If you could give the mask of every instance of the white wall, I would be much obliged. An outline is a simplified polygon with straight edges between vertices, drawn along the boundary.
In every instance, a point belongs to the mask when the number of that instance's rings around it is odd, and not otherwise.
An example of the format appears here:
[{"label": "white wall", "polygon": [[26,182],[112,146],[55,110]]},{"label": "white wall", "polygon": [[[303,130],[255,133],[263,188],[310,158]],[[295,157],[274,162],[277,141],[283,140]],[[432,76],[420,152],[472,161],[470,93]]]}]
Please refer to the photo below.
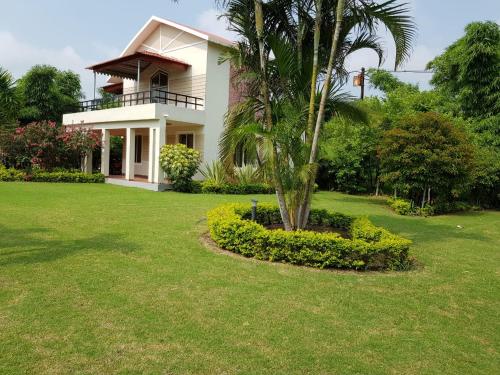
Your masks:
[{"label": "white wall", "polygon": [[[139,86],[139,91],[145,91],[150,89],[150,76],[160,69],[166,71],[169,75],[169,91],[187,95],[205,98],[207,54],[208,42],[198,37],[169,26],[160,24],[156,28],[136,51],[147,51],[157,53],[164,56],[178,59],[192,65],[185,71],[180,71],[176,68],[165,66],[151,66],[141,73],[141,78]],[[124,80],[124,93],[130,93],[135,91],[136,82],[133,80]]]},{"label": "white wall", "polygon": [[230,66],[228,62],[219,65],[218,61],[222,50],[218,45],[210,43],[207,56],[207,74],[206,97],[204,137],[204,161],[209,163],[213,160],[218,160],[218,142],[224,128],[224,118],[228,109],[229,97],[230,71]]}]

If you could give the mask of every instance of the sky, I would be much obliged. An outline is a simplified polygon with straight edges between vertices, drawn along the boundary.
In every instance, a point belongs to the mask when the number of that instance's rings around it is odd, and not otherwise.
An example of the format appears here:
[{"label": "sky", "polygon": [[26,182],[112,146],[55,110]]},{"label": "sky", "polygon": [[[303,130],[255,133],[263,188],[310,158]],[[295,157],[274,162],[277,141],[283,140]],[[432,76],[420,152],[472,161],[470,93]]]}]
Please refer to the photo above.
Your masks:
[{"label": "sky", "polygon": [[[84,1],[66,0],[0,0],[0,66],[8,70],[18,79],[34,64],[49,64],[64,70],[73,70],[81,76],[84,93],[90,99],[93,91],[93,74],[84,68],[95,63],[117,57],[137,32],[153,14],[226,37],[234,39],[223,20],[218,19],[218,13],[213,0],[182,0],[177,4],[169,0],[128,1],[120,0],[88,0]],[[424,70],[427,63],[463,34],[464,26],[473,21],[491,20],[500,23],[500,0],[406,0],[418,27],[418,35],[414,45],[412,57],[403,68],[409,70]],[[352,55],[347,63],[349,71],[378,66],[374,52],[364,50]],[[398,77],[408,82],[418,83],[423,89],[429,88],[430,74],[398,73]],[[394,48],[383,29],[380,35],[385,42],[386,58],[382,68],[394,69]],[[360,91],[349,82],[344,88],[357,96]],[[101,77],[98,84],[104,84],[105,78]],[[367,94],[376,92],[368,87]]]}]

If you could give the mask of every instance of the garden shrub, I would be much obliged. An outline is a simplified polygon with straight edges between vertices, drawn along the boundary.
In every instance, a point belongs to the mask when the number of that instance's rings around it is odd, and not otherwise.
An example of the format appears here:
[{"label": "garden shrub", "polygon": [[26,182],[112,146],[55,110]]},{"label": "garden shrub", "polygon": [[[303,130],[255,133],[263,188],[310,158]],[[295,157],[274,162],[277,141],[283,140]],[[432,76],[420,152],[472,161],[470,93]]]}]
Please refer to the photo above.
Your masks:
[{"label": "garden shrub", "polygon": [[100,173],[95,173],[89,174],[81,172],[69,171],[54,171],[50,172],[40,171],[33,171],[31,174],[27,175],[26,179],[33,182],[49,182],[72,183],[104,183],[105,179],[104,175]]},{"label": "garden shrub", "polygon": [[280,229],[274,230],[266,229],[263,225],[277,224],[281,223],[279,208],[261,203],[257,209],[257,221],[251,221],[251,206],[237,204],[231,204],[215,208],[208,213],[208,225],[212,239],[222,248],[249,257],[276,262],[282,262],[320,268],[335,268],[365,270],[384,269],[406,269],[409,263],[408,253],[411,242],[374,225],[366,218],[356,218],[323,210],[311,210],[311,222],[331,225],[333,227],[349,230],[352,239],[341,238],[339,234],[331,232],[325,233],[306,231],[288,232]]},{"label": "garden shrub", "polygon": [[423,217],[433,216],[439,214],[443,214],[457,212],[461,212],[480,209],[480,208],[465,202],[458,201],[454,202],[439,201],[433,202],[433,205],[425,204],[424,208],[413,205],[411,201],[397,198],[389,198],[387,202],[392,209],[399,215],[411,216],[425,216]]},{"label": "garden shrub", "polygon": [[162,169],[164,170],[172,184],[174,191],[189,192],[193,191],[193,185],[192,178],[196,172],[201,161],[201,157],[199,151],[189,148],[183,144],[177,144],[173,145],[166,145],[162,147],[160,154],[160,161]]},{"label": "garden shrub", "polygon": [[243,184],[220,183],[216,183],[212,181],[208,180],[201,183],[201,189],[202,193],[229,194],[270,194],[274,193],[274,188],[269,185],[261,183]]},{"label": "garden shrub", "polygon": [[87,174],[76,170],[64,170],[60,169],[49,172],[41,170],[35,170],[28,172],[23,171],[12,168],[7,169],[0,163],[0,180],[5,182],[10,181],[46,182],[82,183],[104,183],[105,179],[104,175],[100,173]]},{"label": "garden shrub", "polygon": [[24,181],[25,177],[25,173],[21,171],[17,170],[13,168],[7,168],[2,164],[0,164],[0,181]]},{"label": "garden shrub", "polygon": [[389,205],[397,214],[406,216],[408,215],[412,215],[414,212],[412,203],[408,200],[396,198],[389,198],[388,197],[387,202]]}]

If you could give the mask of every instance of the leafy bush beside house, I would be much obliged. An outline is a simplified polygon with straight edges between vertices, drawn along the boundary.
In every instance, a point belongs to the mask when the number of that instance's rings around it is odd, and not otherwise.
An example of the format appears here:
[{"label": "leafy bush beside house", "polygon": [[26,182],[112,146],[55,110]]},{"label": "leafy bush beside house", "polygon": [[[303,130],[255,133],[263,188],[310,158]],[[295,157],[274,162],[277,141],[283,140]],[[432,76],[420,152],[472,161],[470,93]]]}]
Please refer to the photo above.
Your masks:
[{"label": "leafy bush beside house", "polygon": [[311,219],[320,224],[338,228],[343,228],[349,231],[351,239],[342,238],[336,233],[319,233],[306,230],[293,232],[281,230],[268,230],[262,225],[282,224],[279,208],[271,205],[259,205],[257,209],[257,222],[251,221],[251,207],[239,204],[233,204],[215,208],[208,213],[208,225],[212,239],[222,248],[249,257],[276,262],[281,262],[320,268],[337,268],[362,270],[385,269],[403,269],[409,266],[408,253],[411,242],[384,229],[375,226],[366,218],[355,218],[322,210],[311,210]]},{"label": "leafy bush beside house", "polygon": [[182,192],[193,192],[193,183],[192,178],[198,169],[201,159],[199,151],[189,148],[183,144],[177,144],[173,145],[167,144],[162,147],[160,154],[160,163],[168,178],[171,182],[174,190]]}]

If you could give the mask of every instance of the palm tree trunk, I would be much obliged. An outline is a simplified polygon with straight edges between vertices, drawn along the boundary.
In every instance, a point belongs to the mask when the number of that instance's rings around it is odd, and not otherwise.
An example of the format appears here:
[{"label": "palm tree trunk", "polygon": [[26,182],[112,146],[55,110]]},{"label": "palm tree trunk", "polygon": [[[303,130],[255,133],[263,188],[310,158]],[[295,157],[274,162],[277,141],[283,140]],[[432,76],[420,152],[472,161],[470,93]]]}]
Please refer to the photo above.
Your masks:
[{"label": "palm tree trunk", "polygon": [[[255,12],[255,22],[259,48],[260,67],[262,79],[261,90],[261,94],[264,104],[264,112],[266,128],[268,130],[272,129],[273,125],[269,92],[269,88],[267,78],[266,59],[264,45],[264,20],[262,0],[254,0]],[[273,151],[271,161],[275,183],[276,193],[284,227],[288,231],[292,230],[290,219],[286,203],[284,191],[278,166],[278,153],[275,144],[272,145]]]},{"label": "palm tree trunk", "polygon": [[325,113],[326,102],[330,88],[330,83],[332,79],[335,60],[337,49],[339,43],[340,35],[344,13],[345,0],[338,0],[336,11],[336,21],[334,31],[332,35],[332,43],[326,76],[322,91],[322,94],[312,141],[309,163],[313,169],[306,188],[301,216],[300,228],[304,228],[307,223],[309,215],[311,202],[317,167],[315,166],[319,147],[319,137],[324,119]]},{"label": "palm tree trunk", "polygon": [[322,0],[315,0],[316,8],[316,13],[314,29],[314,45],[313,64],[311,78],[310,94],[310,98],[308,114],[308,121],[306,131],[306,141],[311,138],[313,130],[314,124],[315,107],[316,99],[316,89],[318,73],[319,59],[319,50],[321,25],[322,11]]}]

